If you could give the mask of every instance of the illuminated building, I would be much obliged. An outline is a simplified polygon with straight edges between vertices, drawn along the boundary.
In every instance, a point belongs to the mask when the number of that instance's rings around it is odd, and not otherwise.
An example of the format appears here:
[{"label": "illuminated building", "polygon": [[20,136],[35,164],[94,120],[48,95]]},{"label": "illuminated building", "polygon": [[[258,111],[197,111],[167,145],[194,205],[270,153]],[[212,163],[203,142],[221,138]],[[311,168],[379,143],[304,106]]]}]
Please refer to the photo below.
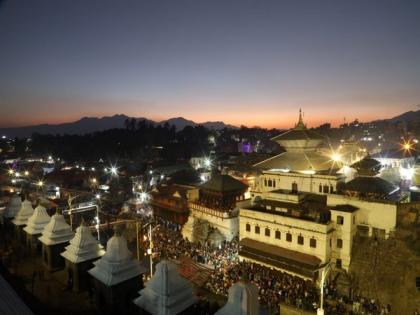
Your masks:
[{"label": "illuminated building", "polygon": [[213,176],[211,180],[203,184],[199,188],[199,195],[197,200],[191,201],[189,203],[190,214],[187,222],[184,226],[182,231],[183,237],[189,239],[190,241],[203,243],[208,242],[218,245],[225,240],[231,241],[238,233],[238,210],[236,207],[236,203],[244,200],[244,195],[248,186],[228,175],[222,175],[218,174]]}]

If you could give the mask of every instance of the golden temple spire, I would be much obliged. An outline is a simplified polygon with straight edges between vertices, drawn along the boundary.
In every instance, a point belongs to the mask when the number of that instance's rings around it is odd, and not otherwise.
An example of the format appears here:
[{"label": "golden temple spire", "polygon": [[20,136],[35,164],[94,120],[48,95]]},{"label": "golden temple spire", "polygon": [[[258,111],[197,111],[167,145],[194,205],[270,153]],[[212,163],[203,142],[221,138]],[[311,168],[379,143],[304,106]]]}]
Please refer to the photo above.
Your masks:
[{"label": "golden temple spire", "polygon": [[295,129],[306,129],[306,126],[303,121],[301,107],[299,110],[299,120],[297,124],[295,125]]}]

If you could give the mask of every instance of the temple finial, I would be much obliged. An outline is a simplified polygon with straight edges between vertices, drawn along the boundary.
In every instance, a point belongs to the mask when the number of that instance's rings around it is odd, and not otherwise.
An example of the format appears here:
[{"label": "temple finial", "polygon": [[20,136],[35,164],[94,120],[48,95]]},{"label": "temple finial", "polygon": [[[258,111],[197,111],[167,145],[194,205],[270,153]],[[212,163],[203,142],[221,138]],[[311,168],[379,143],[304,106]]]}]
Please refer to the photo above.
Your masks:
[{"label": "temple finial", "polygon": [[301,107],[299,110],[299,118],[298,122],[295,126],[295,128],[302,129],[306,128],[306,127],[303,121]]}]

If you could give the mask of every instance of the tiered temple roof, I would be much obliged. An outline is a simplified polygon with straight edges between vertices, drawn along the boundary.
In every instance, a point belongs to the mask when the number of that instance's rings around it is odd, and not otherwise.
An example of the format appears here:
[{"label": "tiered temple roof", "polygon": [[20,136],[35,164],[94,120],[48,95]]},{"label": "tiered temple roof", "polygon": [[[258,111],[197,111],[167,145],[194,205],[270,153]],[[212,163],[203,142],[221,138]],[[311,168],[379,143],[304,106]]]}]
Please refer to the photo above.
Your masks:
[{"label": "tiered temple roof", "polygon": [[229,289],[228,301],[225,306],[215,313],[217,315],[258,315],[260,312],[260,308],[258,300],[258,288],[253,284],[249,282],[240,281],[235,284]]},{"label": "tiered temple roof", "polygon": [[92,276],[106,285],[109,286],[115,285],[140,275],[147,271],[137,260],[133,259],[132,254],[128,249],[126,240],[117,230],[115,235],[108,240],[106,252],[100,259],[94,262],[95,267],[88,271]]},{"label": "tiered temple roof", "polygon": [[63,243],[68,241],[73,238],[74,234],[69,224],[67,224],[62,214],[57,213],[52,216],[50,221],[45,227],[39,240],[46,245],[53,245]]},{"label": "tiered temple roof", "polygon": [[73,239],[71,239],[70,244],[67,246],[65,251],[61,253],[64,258],[73,263],[79,263],[97,258],[103,255],[105,252],[102,247],[97,240],[93,237],[89,227],[83,221],[82,224],[76,229],[76,233]]},{"label": "tiered temple roof", "polygon": [[262,170],[296,172],[314,172],[318,173],[331,174],[336,173],[332,170],[338,171],[341,167],[331,158],[331,152],[322,147],[326,142],[326,138],[307,128],[303,121],[301,111],[298,122],[294,128],[279,135],[271,139],[283,147],[287,151],[254,165],[254,167]]},{"label": "tiered temple roof", "polygon": [[4,215],[5,218],[14,218],[19,210],[20,210],[21,204],[22,203],[21,198],[19,195],[16,194],[12,196],[5,210]]},{"label": "tiered temple roof", "polygon": [[178,314],[185,310],[197,302],[197,300],[193,293],[190,283],[179,275],[177,268],[174,264],[166,260],[162,260],[156,267],[156,271],[150,281],[146,283],[146,287],[140,291],[140,297],[134,300],[134,303],[141,308],[154,315],[173,315]]},{"label": "tiered temple roof", "polygon": [[33,215],[34,211],[32,204],[30,201],[25,199],[22,203],[20,209],[17,213],[12,222],[14,225],[19,226],[26,225],[29,218]]},{"label": "tiered temple roof", "polygon": [[42,233],[46,225],[50,222],[51,218],[48,214],[46,210],[46,208],[41,205],[38,205],[35,209],[33,215],[29,218],[27,222],[27,226],[24,229],[25,232],[31,235],[35,235],[40,234]]}]

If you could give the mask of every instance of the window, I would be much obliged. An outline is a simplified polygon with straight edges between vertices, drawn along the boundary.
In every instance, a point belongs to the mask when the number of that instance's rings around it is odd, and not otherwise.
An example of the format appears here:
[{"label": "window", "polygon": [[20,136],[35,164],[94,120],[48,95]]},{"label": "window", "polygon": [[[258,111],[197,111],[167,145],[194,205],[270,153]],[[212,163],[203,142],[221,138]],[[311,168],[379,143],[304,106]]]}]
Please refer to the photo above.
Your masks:
[{"label": "window", "polygon": [[273,186],[275,189],[276,185],[276,180],[273,180]]},{"label": "window", "polygon": [[267,179],[264,179],[264,186],[267,186]]},{"label": "window", "polygon": [[356,216],[353,216],[353,224],[357,223],[356,222]]},{"label": "window", "polygon": [[280,231],[276,230],[278,231],[275,231],[275,238],[277,239],[281,239],[281,235]]},{"label": "window", "polygon": [[330,237],[329,241],[330,249],[332,246],[332,239]]},{"label": "window", "polygon": [[270,229],[269,228],[265,228],[265,236],[269,237],[270,235]]},{"label": "window", "polygon": [[292,234],[291,233],[287,233],[286,236],[286,241],[291,242],[292,242]]},{"label": "window", "polygon": [[312,238],[310,240],[310,247],[315,248],[316,248],[316,239]]},{"label": "window", "polygon": [[343,244],[343,243],[342,239],[337,239],[337,248],[342,248]]},{"label": "window", "polygon": [[246,231],[249,232],[251,231],[251,227],[250,224],[247,223],[246,226]]},{"label": "window", "polygon": [[255,226],[255,232],[256,234],[260,234],[260,227],[259,226]]},{"label": "window", "polygon": [[292,185],[292,193],[297,193],[298,191],[298,186],[296,182],[293,182]]},{"label": "window", "polygon": [[301,245],[305,244],[304,243],[304,239],[303,236],[299,235],[297,241],[298,239],[298,244]]},{"label": "window", "polygon": [[327,185],[324,185],[323,188],[323,193],[328,193],[329,189]]},{"label": "window", "polygon": [[319,184],[319,193],[322,193],[322,186],[323,185]]},{"label": "window", "polygon": [[344,224],[344,217],[340,215],[338,215],[337,218],[337,224],[342,225]]},{"label": "window", "polygon": [[333,193],[334,189],[332,185],[330,185],[330,193]]},{"label": "window", "polygon": [[336,259],[336,267],[340,269],[342,268],[342,260],[340,259]]},{"label": "window", "polygon": [[270,178],[268,181],[268,186],[271,187],[272,187],[272,181]]}]

